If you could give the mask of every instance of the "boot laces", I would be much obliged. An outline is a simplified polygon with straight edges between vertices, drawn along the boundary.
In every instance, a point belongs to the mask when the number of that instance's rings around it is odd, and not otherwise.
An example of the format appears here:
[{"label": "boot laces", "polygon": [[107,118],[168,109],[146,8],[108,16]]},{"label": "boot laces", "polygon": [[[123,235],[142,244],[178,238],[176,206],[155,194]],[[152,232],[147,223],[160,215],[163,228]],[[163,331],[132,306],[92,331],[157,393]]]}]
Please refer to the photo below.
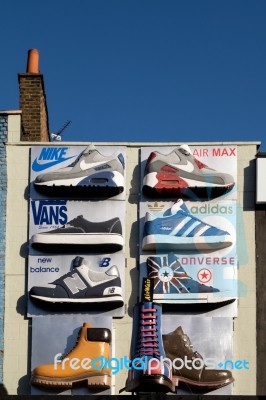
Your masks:
[{"label": "boot laces", "polygon": [[140,324],[141,326],[139,335],[138,352],[139,357],[148,356],[160,356],[159,345],[157,325],[157,316],[155,308],[151,308],[147,309],[143,308],[142,307],[140,315]]},{"label": "boot laces", "polygon": [[203,359],[201,355],[201,354],[196,351],[193,351],[193,346],[188,336],[186,335],[184,335],[183,338],[184,342],[186,343],[185,346],[186,347],[190,349],[193,353],[192,359],[196,358],[200,358]]}]

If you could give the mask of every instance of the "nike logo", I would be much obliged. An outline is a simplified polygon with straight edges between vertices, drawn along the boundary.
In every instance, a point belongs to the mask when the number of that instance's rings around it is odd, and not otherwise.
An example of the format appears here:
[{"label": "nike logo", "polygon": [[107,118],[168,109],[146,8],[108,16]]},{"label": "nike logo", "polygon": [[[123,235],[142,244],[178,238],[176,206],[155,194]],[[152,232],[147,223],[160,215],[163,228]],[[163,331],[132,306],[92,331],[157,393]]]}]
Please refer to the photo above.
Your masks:
[{"label": "nike logo", "polygon": [[106,161],[102,161],[93,163],[85,163],[87,162],[83,160],[80,162],[80,166],[81,170],[85,170],[89,168],[91,168],[102,165],[106,164]]},{"label": "nike logo", "polygon": [[56,160],[44,163],[45,164],[39,164],[37,157],[33,162],[32,166],[32,170],[36,172],[40,172],[46,169],[63,162],[68,160],[76,156],[69,156],[71,157],[63,158]]},{"label": "nike logo", "polygon": [[175,164],[170,164],[172,163],[166,164],[176,169],[182,170],[188,172],[193,172],[194,168],[194,165],[189,161],[187,161],[187,164],[183,165]]}]

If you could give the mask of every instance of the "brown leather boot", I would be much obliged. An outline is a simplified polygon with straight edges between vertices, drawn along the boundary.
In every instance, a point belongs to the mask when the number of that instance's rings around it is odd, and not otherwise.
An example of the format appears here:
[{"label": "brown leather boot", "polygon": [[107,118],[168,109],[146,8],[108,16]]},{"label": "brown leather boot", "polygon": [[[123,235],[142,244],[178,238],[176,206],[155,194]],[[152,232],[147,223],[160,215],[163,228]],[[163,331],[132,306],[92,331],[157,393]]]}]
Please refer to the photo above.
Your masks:
[{"label": "brown leather boot", "polygon": [[[110,360],[110,353],[111,331],[105,328],[92,328],[90,324],[84,323],[80,331],[76,344],[73,349],[58,362],[52,364],[40,365],[35,368],[32,373],[31,383],[34,385],[50,387],[64,387],[71,388],[73,384],[78,384],[82,382],[86,382],[90,389],[108,389],[111,385],[111,371],[104,366],[104,360]],[[98,359],[94,364],[93,359]],[[103,361],[99,360],[100,357]]]},{"label": "brown leather boot", "polygon": [[[210,389],[215,389],[232,383],[234,380],[230,371],[224,370],[207,369],[200,354],[192,349],[193,347],[189,338],[183,331],[181,327],[179,327],[173,332],[163,336],[163,340],[166,357],[172,361],[177,359],[173,366],[172,373],[173,371],[173,381],[177,387],[179,382],[183,382],[189,385],[196,387]],[[187,359],[189,368],[182,364]]]}]

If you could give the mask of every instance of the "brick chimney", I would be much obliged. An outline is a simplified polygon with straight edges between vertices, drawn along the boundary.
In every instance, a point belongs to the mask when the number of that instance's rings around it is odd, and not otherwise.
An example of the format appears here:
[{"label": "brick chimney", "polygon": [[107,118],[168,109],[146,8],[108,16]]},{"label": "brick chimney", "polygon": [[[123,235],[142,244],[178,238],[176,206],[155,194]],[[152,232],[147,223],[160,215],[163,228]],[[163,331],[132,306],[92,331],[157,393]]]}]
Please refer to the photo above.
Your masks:
[{"label": "brick chimney", "polygon": [[21,141],[25,141],[46,142],[50,141],[49,132],[49,127],[48,114],[44,84],[43,76],[39,70],[39,52],[35,48],[28,51],[27,69],[25,73],[19,73],[18,75],[20,96],[20,107],[22,114]]}]

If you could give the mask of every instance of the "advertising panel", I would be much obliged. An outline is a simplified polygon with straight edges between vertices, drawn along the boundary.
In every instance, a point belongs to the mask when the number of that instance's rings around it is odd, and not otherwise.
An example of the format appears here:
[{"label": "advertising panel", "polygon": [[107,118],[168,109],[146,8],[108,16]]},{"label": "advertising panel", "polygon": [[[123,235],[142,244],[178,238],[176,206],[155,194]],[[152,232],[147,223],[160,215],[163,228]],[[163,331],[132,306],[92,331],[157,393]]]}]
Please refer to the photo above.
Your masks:
[{"label": "advertising panel", "polygon": [[28,277],[28,315],[29,317],[77,313],[84,314],[92,314],[110,315],[116,317],[122,317],[124,313],[125,285],[125,273],[124,256],[122,252],[112,253],[114,254],[81,255],[83,254],[63,255],[39,255],[29,256]]},{"label": "advertising panel", "polygon": [[37,251],[53,253],[74,251],[72,250],[79,248],[86,252],[97,252],[104,254],[106,250],[114,252],[122,250],[124,245],[124,241],[125,223],[124,219],[125,211],[125,202],[120,201],[114,202],[109,200],[103,201],[84,201],[62,200],[42,200],[38,201],[30,200],[30,219],[29,230],[30,254],[38,254]]},{"label": "advertising panel", "polygon": [[[141,191],[139,209],[139,297],[143,300],[134,307],[131,349],[131,357],[135,354],[148,359],[151,365],[156,365],[162,381],[146,376],[139,372],[129,372],[126,388],[127,391],[145,390],[145,384],[149,385],[149,391],[167,391],[179,394],[203,393],[222,394],[231,394],[234,379],[231,372],[224,368],[226,359],[232,360],[233,326],[233,318],[237,316],[237,300],[238,295],[236,238],[237,160],[237,148],[226,146],[189,146],[185,144],[177,147],[146,147],[141,149]],[[203,353],[203,358],[198,351],[193,350],[193,341]],[[180,369],[172,364],[177,359],[182,364]],[[187,359],[193,364],[192,368],[183,365]],[[212,364],[209,368],[207,357],[211,357]],[[157,366],[163,354],[167,357]],[[142,325],[145,329],[138,328],[138,324]]]},{"label": "advertising panel", "polygon": [[[208,317],[185,315],[163,314],[162,319],[162,328],[164,348],[166,353],[166,357],[170,358],[174,366],[173,371],[173,380],[177,381],[176,394],[180,395],[197,394],[207,393],[206,394],[228,395],[232,394],[234,375],[235,362],[240,360],[233,360],[233,319],[225,317]],[[219,378],[223,379],[223,383],[217,384]],[[202,373],[202,366],[204,362],[205,367],[205,371]],[[245,360],[241,360],[243,368]],[[181,345],[185,342],[188,346]],[[204,372],[207,372],[205,378]]]},{"label": "advertising panel", "polygon": [[66,146],[62,145],[58,146],[36,146],[31,148],[30,191],[30,198],[36,200],[44,199],[48,197],[59,198],[102,199],[110,198],[116,200],[125,200],[126,152],[126,147],[122,146],[94,146],[91,144],[88,146]]},{"label": "advertising panel", "polygon": [[112,342],[112,321],[111,317],[103,316],[99,317],[87,314],[87,315],[66,315],[49,316],[38,318],[33,318],[32,327],[31,382],[31,395],[50,395],[63,394],[70,395],[111,394],[111,386],[114,385],[114,379],[115,375],[111,375],[107,368],[99,368],[96,359],[102,357],[109,361],[114,351],[114,342]]}]

